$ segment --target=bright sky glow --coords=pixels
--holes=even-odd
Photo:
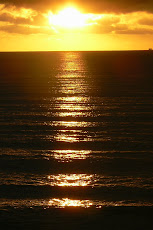
[[[61,1],[51,1],[45,0],[46,4],[42,1],[38,0],[33,1],[21,0],[23,1],[6,0],[4,4],[0,4],[0,51],[44,51],[55,50],[59,51],[98,50],[144,50],[152,47],[153,35],[153,1],[149,1],[148,6],[145,2],[140,4],[139,1],[124,1],[124,4],[120,5],[121,1],[113,0],[105,0],[101,1],[97,0],[85,1],[75,1],[70,1],[71,3],[64,1],[67,7],[59,3]],[[69,61],[69,66],[65,67],[68,68],[74,69],[78,67]],[[68,88],[73,93],[71,87]]]
[[[53,14],[50,12],[48,16],[49,21],[50,25],[67,28],[70,29],[80,28],[91,24],[95,24],[96,23],[95,21],[102,18],[102,16],[101,15],[87,14],[83,14],[79,11],[76,9],[72,7],[68,7],[64,9],[57,14]]]

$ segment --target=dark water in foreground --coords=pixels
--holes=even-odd
[[[13,213],[13,221],[22,210],[22,221],[27,215],[31,216],[39,210],[41,214],[47,210],[51,210],[54,222],[59,222],[57,212],[63,213],[70,206],[73,210],[83,210],[84,215],[91,210],[101,210],[108,207],[114,210],[125,207],[140,207],[144,208],[153,207],[153,52],[143,51],[127,52],[49,52],[27,53],[0,53],[0,210],[4,220],[9,219],[9,213]]]

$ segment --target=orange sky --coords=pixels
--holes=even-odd
[[[25,0],[21,1],[9,0],[0,0],[0,51],[31,51],[66,50],[116,50],[147,49],[153,46],[153,0],[140,1],[106,0],[101,1],[99,0],[73,0],[68,2],[65,0],[54,1],[56,0]]]

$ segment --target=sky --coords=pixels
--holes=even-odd
[[[49,51],[72,50],[145,50],[153,47],[153,0],[72,0],[68,1],[64,0],[0,0],[0,51]]]

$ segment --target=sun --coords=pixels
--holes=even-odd
[[[53,26],[63,27],[66,28],[71,29],[80,28],[86,26],[87,21],[87,17],[86,15],[81,13],[80,11],[73,7],[68,7],[64,9],[57,14],[54,14],[50,13],[48,17],[49,21],[49,23]]]

